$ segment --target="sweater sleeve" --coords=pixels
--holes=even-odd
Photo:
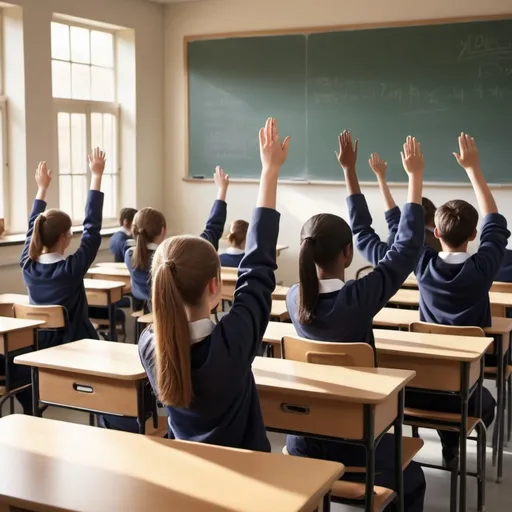
[[[424,218],[422,206],[414,203],[407,203],[403,210],[394,243],[377,265],[373,272],[355,282],[359,303],[367,305],[372,317],[382,308],[397,291],[408,276],[414,269],[423,246],[424,234]]]
[[[388,249],[387,243],[382,242],[380,238],[375,232],[371,226],[372,220],[365,197],[361,194],[356,194],[348,197],[347,202],[351,226],[355,239],[357,249],[368,262],[374,266],[385,256]]]
[[[219,245],[219,241],[222,237],[227,215],[227,202],[220,200],[215,200],[204,230],[200,236],[209,241],[218,251]]]
[[[398,206],[397,206],[385,212],[385,219],[387,224],[388,230],[388,247],[391,247],[393,244],[397,233],[401,215],[401,212]]]
[[[20,266],[23,267],[29,258],[29,249],[32,237],[35,222],[38,216],[45,211],[47,204],[45,201],[40,200],[36,199],[33,204],[32,210],[29,219],[29,223],[25,241],[20,260]]]
[[[484,281],[488,282],[490,288],[500,267],[505,256],[507,244],[510,232],[507,228],[507,220],[500,214],[494,213],[486,216],[483,220],[479,248],[476,254],[472,256],[475,267]]]
[[[102,192],[90,190],[85,210],[85,219],[83,224],[84,228],[79,249],[67,259],[67,265],[70,267],[71,275],[83,277],[96,257],[98,251],[101,243],[101,237],[100,232],[102,224],[102,215],[104,196]]]
[[[272,294],[275,288],[276,252],[280,216],[278,212],[272,209],[264,208],[256,208],[253,214],[246,241],[246,253],[240,264],[232,308],[229,313],[222,318],[220,324],[223,334],[223,338],[228,346],[228,352],[235,358],[240,359],[243,363],[251,364],[259,349],[263,336],[268,324],[272,305]]]

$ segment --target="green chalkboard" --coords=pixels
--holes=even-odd
[[[464,130],[477,138],[485,174],[492,183],[512,183],[512,138],[512,20],[492,21],[279,36],[202,40],[188,42],[189,104],[189,176],[209,175],[217,164],[223,166],[233,177],[254,178],[260,175],[257,130],[269,115],[279,118],[281,134],[292,135],[291,155],[282,172],[282,178],[305,180],[342,180],[342,174],[334,156],[338,132],[347,128],[360,140],[358,169],[361,180],[374,180],[366,162],[370,152],[377,151],[389,162],[389,181],[405,181],[406,177],[401,167],[399,152],[406,135],[415,135],[421,141],[426,161],[426,181],[453,182],[467,181],[465,174],[455,162],[452,152],[457,150],[457,135]]]

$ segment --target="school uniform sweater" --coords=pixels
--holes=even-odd
[[[220,261],[222,267],[227,267],[238,268],[244,256],[244,252],[242,249],[234,248],[228,248],[226,252],[220,255]]]
[[[73,254],[65,258],[59,254],[42,254],[38,261],[31,260],[28,255],[31,238],[35,221],[39,214],[44,212],[46,208],[46,202],[35,199],[29,221],[29,226],[21,258],[21,264],[24,281],[28,289],[31,304],[40,305],[61,305],[67,310],[69,318],[69,325],[67,331],[63,334],[59,332],[51,333],[41,333],[39,337],[39,347],[43,348],[86,338],[99,338],[89,319],[86,294],[83,281],[85,274],[96,257],[101,241],[100,233],[102,221],[102,213],[104,196],[102,192],[90,190],[88,197],[85,212],[84,229],[79,249]]]
[[[114,256],[115,263],[124,262],[125,253],[127,249],[133,241],[131,233],[123,228],[122,228],[114,234],[111,238],[109,244],[110,251]]]
[[[270,451],[270,445],[267,439],[251,365],[261,345],[261,341],[268,324],[272,300],[271,295],[275,287],[276,247],[280,215],[273,209],[257,208],[254,212],[247,239],[247,251],[240,267],[232,307],[216,326],[208,318],[189,324],[192,341],[191,354],[193,400],[189,409],[170,407],[165,407],[168,417],[169,435],[178,439],[260,451]],[[154,334],[150,328],[142,334],[139,344],[140,357],[156,396],[158,392],[154,366]]]
[[[149,259],[147,267],[143,269],[138,269],[133,266],[133,248],[126,249],[124,260],[130,273],[131,279],[132,294],[136,299],[147,303],[150,299],[151,295],[150,273],[153,256],[158,246],[152,243],[148,245]],[[217,251],[218,249],[219,241],[222,235],[227,215],[227,205],[225,201],[217,200],[214,203],[206,224],[205,230],[200,234],[201,237],[211,242]]]
[[[512,282],[512,250],[506,249],[504,257],[501,266],[496,275],[493,281],[508,282]]]
[[[479,249],[475,254],[463,253],[438,253],[426,245],[421,253],[415,269],[420,295],[420,317],[422,321],[444,325],[489,327],[491,323],[490,303],[488,293],[503,260],[509,236],[506,219],[498,213],[493,213],[486,216],[482,223]],[[366,258],[372,258],[372,254],[365,253]]]
[[[356,281],[351,280],[346,283],[336,280],[320,283],[320,293],[311,324],[299,323],[298,310],[300,291],[299,285],[293,286],[287,295],[287,308],[299,336],[314,340],[336,342],[367,342],[374,346],[372,322],[374,316],[396,292],[413,269],[423,243],[423,235],[424,223],[422,206],[415,204],[406,204],[394,244],[387,251],[387,244],[382,242],[371,227],[372,219],[364,196],[359,194],[347,197],[351,226],[358,245],[369,251],[374,251],[378,248],[385,250],[382,259],[370,274]]]

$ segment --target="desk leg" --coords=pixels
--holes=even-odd
[[[39,391],[38,370],[36,367],[31,367],[32,391],[33,412],[33,416],[37,417],[41,417],[41,411],[39,407]]]
[[[109,332],[110,340],[115,342],[119,339],[117,339],[116,318],[116,303],[110,303],[109,306]]]
[[[497,483],[502,483],[503,467],[504,435],[505,424],[504,420],[505,416],[505,366],[504,368],[505,363],[503,351],[503,339],[501,335],[498,345],[498,366],[497,370],[499,383],[498,390],[498,416],[495,424],[498,429],[498,438],[497,455],[498,459],[497,470]]]
[[[323,508],[322,506],[323,512],[330,512],[331,498],[331,494],[332,493],[328,492],[324,495],[323,500]]]
[[[374,493],[373,489],[375,480],[375,450],[374,427],[375,418],[374,415],[375,410],[373,406],[366,404],[364,407],[364,434],[366,453],[366,473],[365,508],[365,512],[373,512]]]
[[[394,423],[395,457],[395,483],[397,496],[396,499],[396,508],[397,512],[404,512],[404,489],[403,484],[402,455],[402,443],[404,411],[404,388],[399,392],[398,399],[398,406],[397,417]]]
[[[469,363],[462,363],[461,374],[461,414],[459,460],[460,458],[460,478],[459,501],[460,506],[459,510],[462,512],[466,512],[467,462],[467,427],[468,413],[469,391]]]
[[[139,434],[145,434],[145,421],[146,417],[145,400],[145,382],[141,381],[137,383],[137,410],[138,414],[137,418],[139,426]]]

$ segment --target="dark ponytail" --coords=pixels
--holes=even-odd
[[[303,324],[310,324],[313,319],[313,312],[317,304],[319,292],[319,282],[316,267],[314,253],[314,241],[310,236],[303,239],[300,250],[299,261],[300,292],[299,315],[299,321]]]
[[[149,270],[150,265],[148,244],[153,242],[162,232],[166,227],[166,223],[164,215],[160,212],[152,208],[144,208],[137,212],[133,220],[132,227],[132,231],[135,241],[135,248],[133,254],[133,264],[134,268],[142,270]]]
[[[66,213],[56,209],[51,209],[46,212],[39,215],[35,221],[31,238],[29,249],[29,258],[34,261],[37,261],[45,249],[50,250],[55,247],[62,235],[70,231],[72,224],[71,218]]]

